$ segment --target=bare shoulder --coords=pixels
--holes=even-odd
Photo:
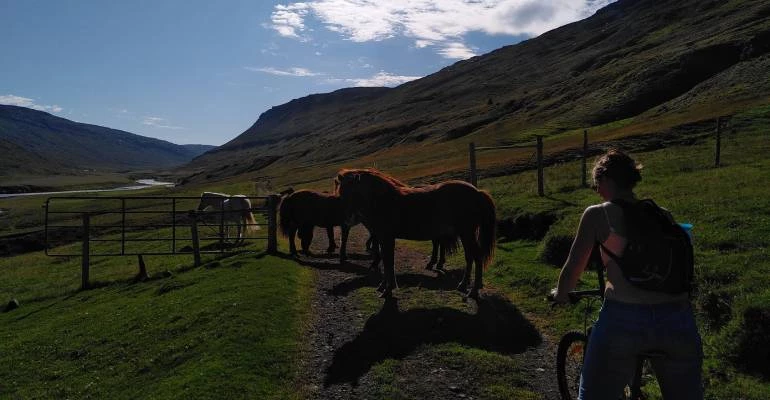
[[[596,204],[588,207],[584,210],[582,219],[588,222],[594,222],[598,220],[602,216],[604,204]]]

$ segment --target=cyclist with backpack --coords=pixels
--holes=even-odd
[[[641,166],[620,150],[611,150],[596,160],[593,171],[595,189],[605,202],[588,207],[582,215],[577,234],[561,272],[554,296],[554,302],[565,304],[569,302],[568,293],[574,289],[591,256],[593,249],[598,247],[607,277],[602,308],[590,335],[580,380],[580,400],[618,399],[634,373],[638,355],[653,351],[663,356],[650,359],[665,399],[703,399],[701,371],[703,355],[701,339],[696,326],[689,298],[693,264],[691,243],[687,233],[675,223],[670,213],[649,200],[638,200],[632,190],[641,179]]]

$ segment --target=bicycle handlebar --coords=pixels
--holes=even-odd
[[[575,304],[583,298],[588,297],[603,297],[603,292],[599,289],[590,289],[592,290],[587,290],[573,291],[568,293],[569,298],[571,304]],[[553,302],[554,300],[555,289],[547,296],[548,300]]]

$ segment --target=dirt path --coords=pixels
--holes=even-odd
[[[535,327],[505,299],[488,289],[483,290],[479,303],[469,300],[470,314],[445,308],[399,311],[398,301],[377,300],[384,304],[376,314],[363,312],[350,294],[359,289],[371,290],[374,298],[379,276],[368,271],[370,260],[363,250],[367,231],[357,226],[351,233],[348,250],[351,261],[340,266],[337,252],[332,257],[324,254],[327,244],[324,232],[317,230],[311,250],[315,256],[300,256],[299,263],[316,270],[316,292],[312,300],[313,320],[307,331],[308,339],[299,383],[306,399],[380,399],[382,384],[369,369],[387,359],[397,359],[407,366],[402,369],[414,372],[397,376],[399,389],[407,398],[424,399],[480,399],[469,379],[473,372],[442,364],[433,358],[424,356],[421,346],[433,343],[456,342],[508,355],[517,360],[524,369],[522,373],[527,389],[540,394],[544,400],[558,400],[554,368],[555,346],[549,338],[542,337]],[[430,256],[397,243],[396,261],[400,286],[418,286],[436,290],[439,296],[455,299],[461,295],[452,288],[458,282],[461,271],[452,266],[445,279],[437,280],[434,272],[422,270]],[[408,326],[408,336],[403,333],[403,326]],[[399,266],[410,266],[406,272]]]

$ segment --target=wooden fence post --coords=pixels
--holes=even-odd
[[[139,271],[136,277],[135,276],[135,281],[142,282],[143,282],[149,279],[149,276],[147,272],[145,263],[141,254],[138,254],[138,261]]]
[[[472,185],[477,186],[476,166],[475,143],[470,141],[469,146],[469,181]]]
[[[716,138],[715,161],[715,168],[721,167],[720,166],[721,141],[721,117],[718,117],[716,121]]]
[[[200,247],[198,231],[198,216],[197,212],[193,211],[190,213],[192,218],[191,231],[192,245],[193,249],[194,261],[194,267],[199,267],[201,264],[200,251]]]
[[[544,184],[543,161],[543,136],[537,136],[537,168],[538,190],[538,195],[542,198],[544,195]]]
[[[277,253],[277,210],[280,197],[277,195],[270,195],[267,200],[268,210],[268,243],[267,250],[269,254],[273,254]]]
[[[588,135],[587,130],[584,130],[583,139],[583,143],[582,166],[582,187],[588,187],[587,180],[587,169],[588,147]]]
[[[81,290],[87,290],[90,286],[89,280],[90,266],[90,216],[87,212],[82,215],[83,221],[83,232],[82,255],[81,269],[82,271]]]

